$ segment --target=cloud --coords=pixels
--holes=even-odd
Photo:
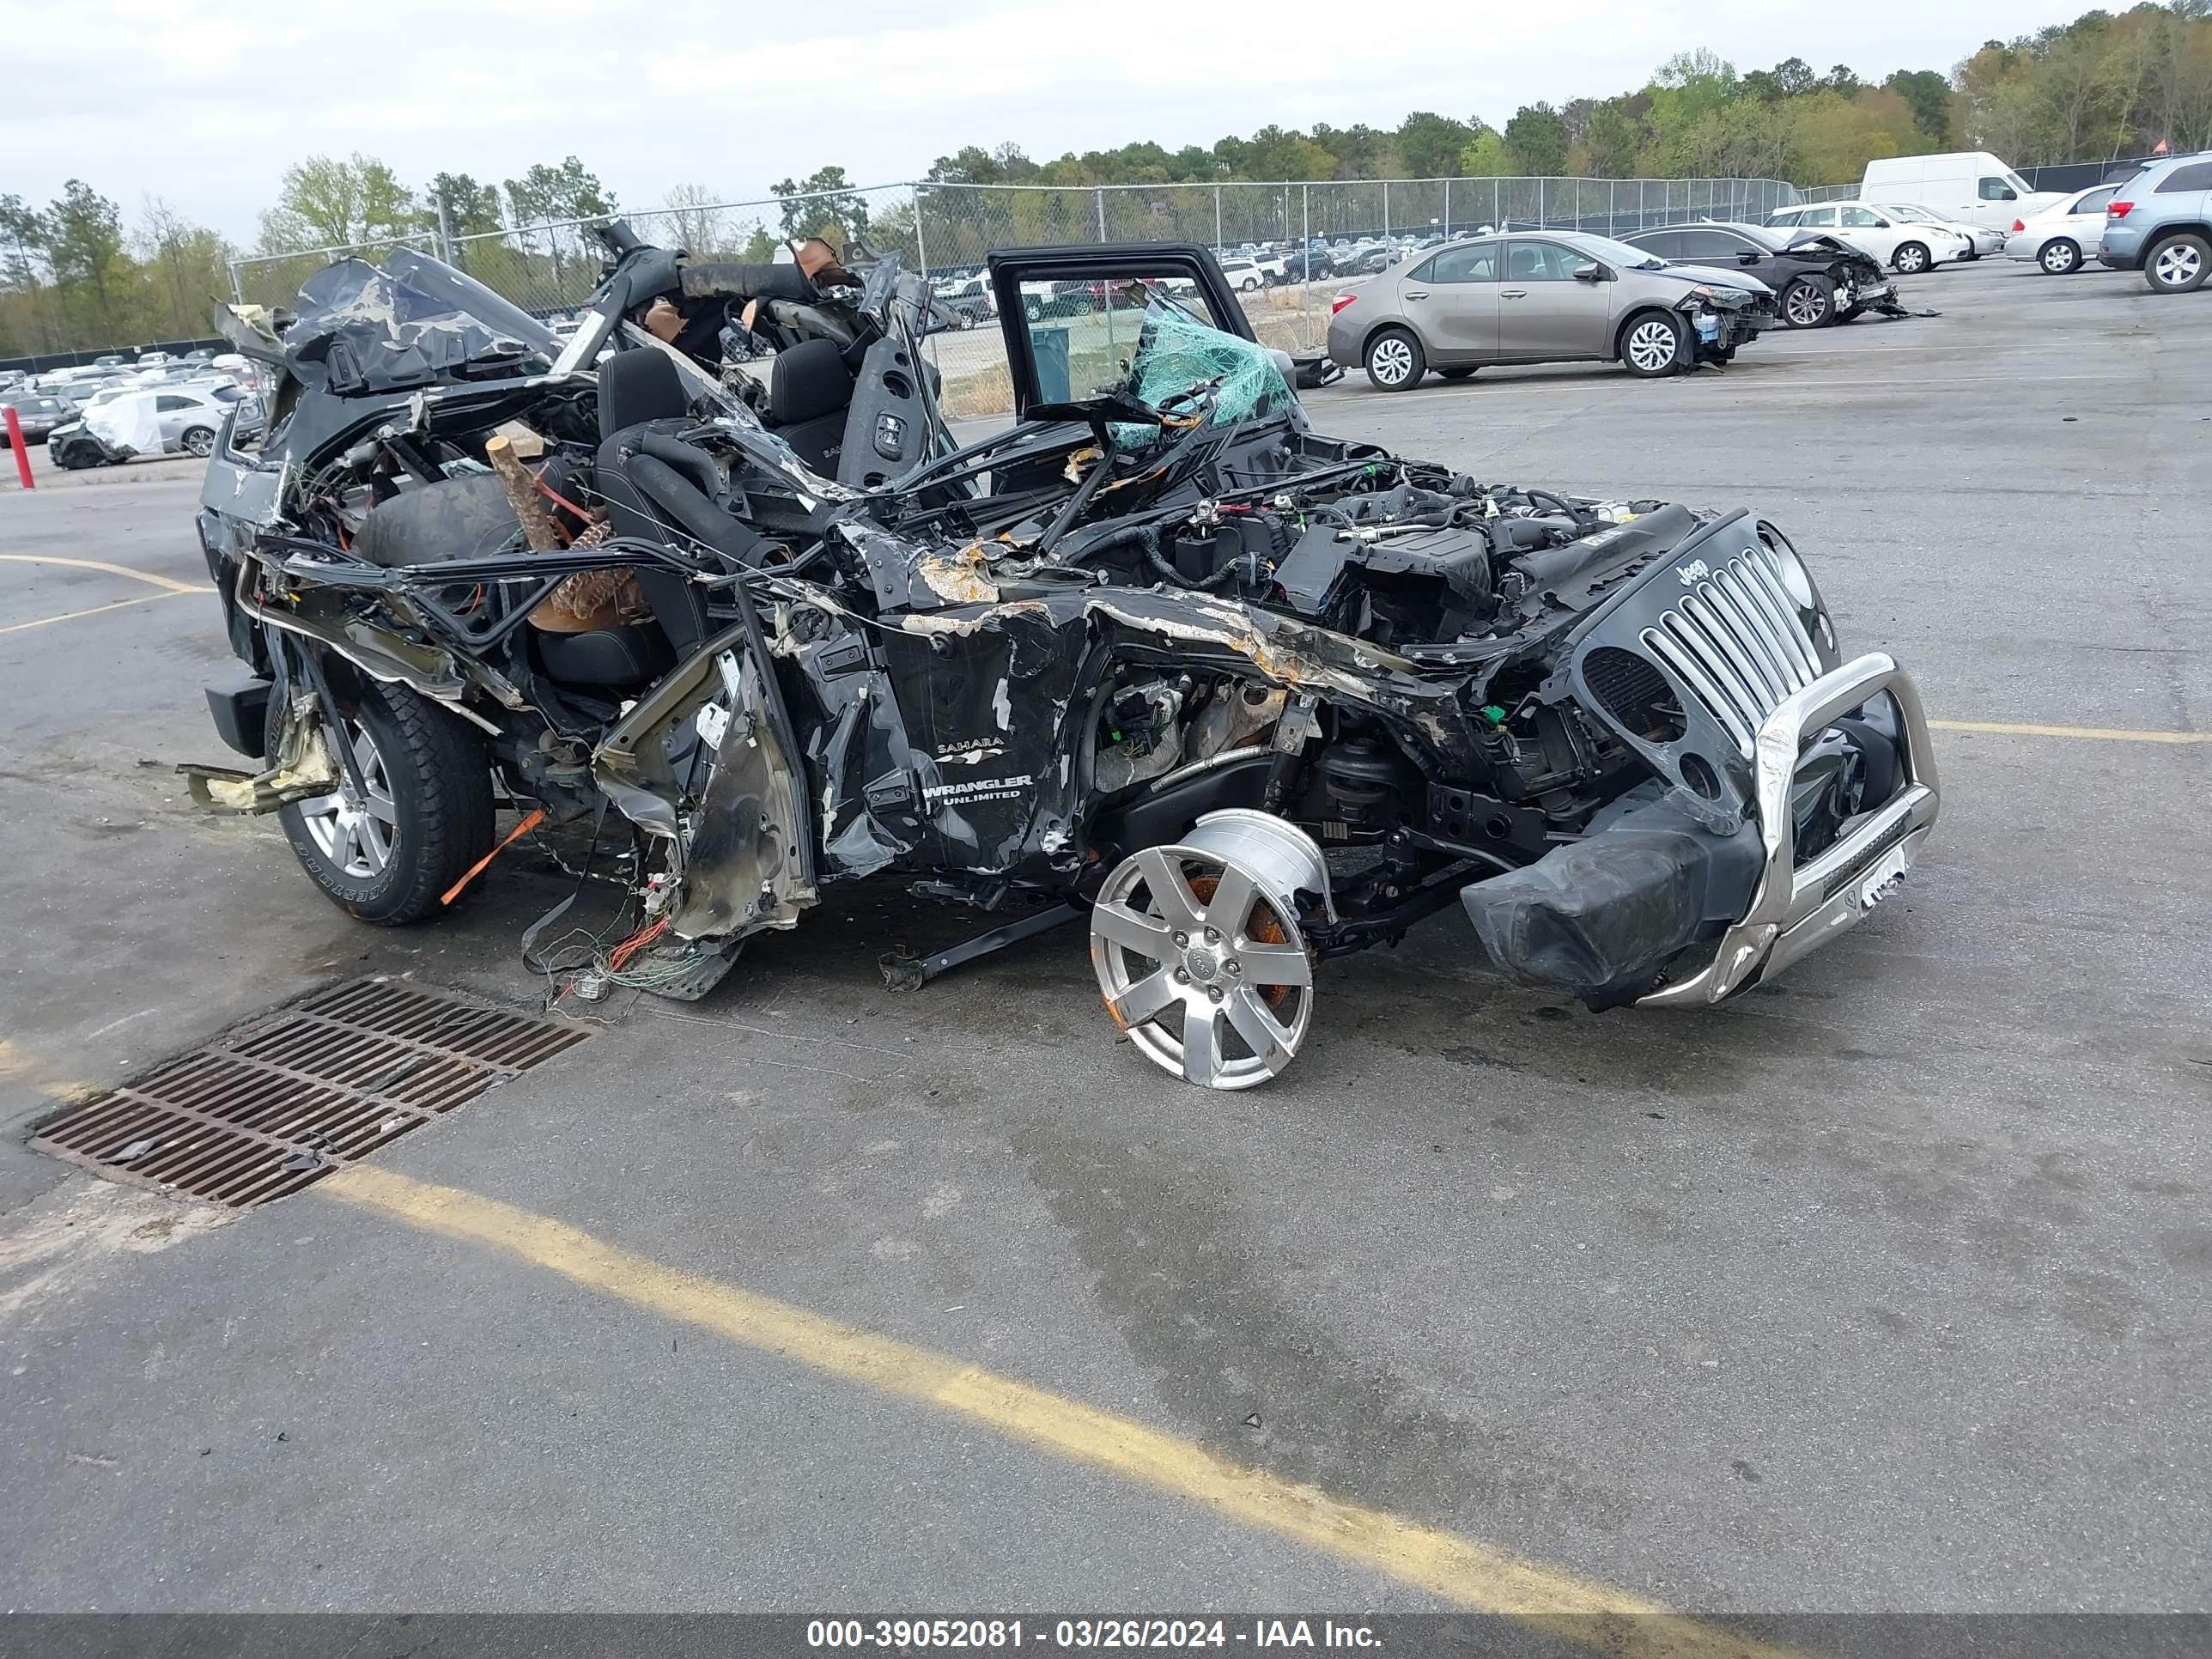
[[[761,198],[773,182],[834,161],[862,183],[912,178],[959,146],[1016,142],[1037,158],[1150,137],[1172,148],[1277,123],[1393,125],[1416,107],[1502,122],[1521,103],[1630,88],[1674,52],[1707,45],[1746,69],[1798,55],[1820,69],[1845,61],[1872,79],[1898,67],[1948,68],[1981,43],[2070,15],[2021,16],[2016,0],[1956,0],[1949,6],[1868,0],[1831,15],[1771,0],[1711,0],[1691,14],[1617,0],[1551,0],[1542,7],[1471,7],[1463,0],[1407,0],[1360,12],[1334,0],[1272,0],[1264,7],[1117,8],[1091,0],[1040,0],[933,15],[901,0],[733,14],[580,0],[385,0],[372,8],[313,0],[87,0],[59,7],[5,0],[9,74],[0,102],[0,152],[11,159],[7,188],[43,201],[76,176],[132,209],[149,193],[247,243],[285,166],[314,151],[377,155],[415,184],[443,169],[496,180],[574,153],[629,205],[652,206],[676,183],[699,182],[734,199]]]

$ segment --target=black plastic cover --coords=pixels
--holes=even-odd
[[[1749,910],[1765,857],[1758,825],[1748,822],[1725,836],[1705,829],[1672,797],[1631,799],[1610,823],[1524,868],[1465,886],[1460,896],[1477,933],[1492,957],[1522,983],[1563,988],[1602,1007],[1642,994],[1667,959]]]

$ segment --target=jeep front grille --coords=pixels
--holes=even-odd
[[[1821,672],[1818,657],[1799,617],[1798,607],[1783,584],[1770,553],[1762,546],[1720,565],[1639,635],[1644,647],[1694,694],[1747,759],[1754,754],[1756,732],[1766,716],[1786,698],[1812,683]]]

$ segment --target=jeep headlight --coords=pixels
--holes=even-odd
[[[1810,612],[1820,610],[1820,600],[1808,568],[1788,540],[1774,527],[1762,524],[1759,528],[1759,539],[1765,546],[1786,592],[1802,610]]]

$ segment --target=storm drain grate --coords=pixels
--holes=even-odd
[[[114,1177],[244,1208],[290,1194],[584,1040],[580,1028],[485,1007],[397,982],[371,980],[346,984],[252,1020],[50,1122],[30,1145]]]

